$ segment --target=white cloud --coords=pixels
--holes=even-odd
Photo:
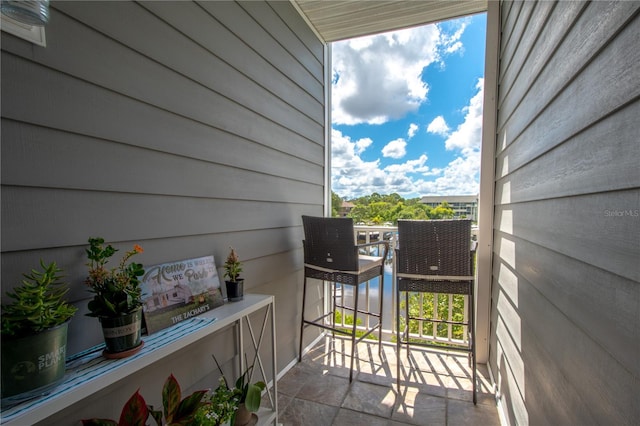
[[[447,136],[450,130],[443,116],[437,116],[427,127],[427,132],[443,136]]]
[[[457,149],[462,151],[463,155],[470,155],[470,152],[480,149],[482,130],[483,94],[483,90],[484,86],[483,79],[479,79],[476,85],[478,92],[470,101],[468,105],[462,110],[466,112],[464,122],[458,126],[456,130],[451,133],[445,143],[446,149],[451,150]]]
[[[417,132],[419,130],[419,126],[417,124],[413,123],[411,123],[408,130],[407,135],[409,139],[413,137]]]
[[[356,141],[354,149],[355,153],[359,155],[367,149],[373,142],[370,138],[363,138]]]
[[[424,68],[434,63],[444,69],[446,55],[465,53],[461,38],[470,20],[464,19],[339,42],[333,44],[332,116],[333,124],[379,124],[404,117],[409,113],[417,111],[429,96],[429,87],[422,77]],[[372,139],[367,137],[355,140],[337,130],[332,128],[332,189],[343,197],[352,198],[373,193],[398,193],[406,197],[434,194],[474,194],[478,192],[482,116],[483,82],[478,80],[477,91],[464,109],[464,122],[453,128],[439,115],[426,126],[427,132],[443,136],[446,149],[458,156],[442,168],[431,168],[426,154],[407,159],[407,143],[415,143],[418,130],[426,123],[411,123],[405,135],[399,134],[380,151],[386,163],[393,159],[405,162],[381,166],[381,158],[365,162],[361,156],[374,145]]]
[[[404,157],[406,154],[406,147],[407,143],[403,138],[399,138],[390,142],[385,146],[383,147],[382,152],[383,156],[398,159]]]
[[[477,93],[470,100],[468,105],[463,109],[466,113],[464,121],[449,136],[445,142],[446,150],[459,150],[462,155],[449,163],[441,176],[430,182],[423,182],[418,186],[422,195],[454,195],[477,194],[479,189],[480,155],[482,136],[483,92],[484,87],[483,79],[479,79],[476,85]]]
[[[443,51],[449,54],[457,52],[464,53],[464,48],[462,43],[460,40],[469,22],[468,19],[462,19],[456,22],[460,23],[456,31],[452,34],[443,34],[442,39]]]
[[[333,69],[332,112],[333,122],[337,124],[357,124],[361,123],[378,124],[405,116],[409,112],[416,111],[427,98],[428,86],[421,78],[422,70],[431,63],[439,61],[441,45],[441,34],[438,25],[430,25],[388,33],[333,43]]]
[[[361,159],[358,146],[371,145],[368,138],[352,141],[350,137],[335,129],[332,130],[332,189],[342,197],[353,198],[377,192],[382,194],[397,193],[405,197],[417,197],[425,195],[448,195],[477,194],[479,190],[480,155],[482,118],[483,80],[479,79],[476,87],[478,91],[470,100],[465,109],[465,120],[446,138],[445,145],[448,150],[459,151],[460,155],[443,168],[431,168],[428,164],[428,156],[422,153],[418,159],[409,159],[402,163],[389,165],[381,169],[379,159],[367,163]],[[387,144],[383,150],[383,155],[390,157],[401,152],[406,156],[406,140],[399,138]]]
[[[431,172],[426,164],[428,156],[422,155],[417,159],[408,161],[402,164],[395,164],[381,169],[379,160],[369,162],[363,161],[356,152],[358,141],[354,141],[348,136],[335,129],[332,129],[332,190],[344,197],[353,198],[375,192],[382,193],[391,193],[408,194],[413,191],[414,184],[412,178],[407,174],[416,173],[426,176]]]
[[[479,180],[480,158],[479,151],[473,151],[470,155],[456,158],[446,166],[435,180],[422,180],[415,182],[415,190],[422,195],[468,195],[477,194],[479,190]]]
[[[381,124],[393,119],[404,117],[407,113],[416,111],[427,99],[429,87],[421,78],[424,68],[434,63],[444,66],[443,57],[456,52],[462,54],[465,48],[460,40],[468,23],[468,19],[460,19],[446,24],[434,24],[338,42],[332,44],[332,114],[334,123],[351,125],[363,123],[374,124]],[[451,32],[443,29],[451,28]]]
[[[331,146],[332,154],[332,186],[334,191],[340,194],[345,194],[352,191],[372,176],[378,175],[382,172],[379,169],[379,160],[371,162],[365,162],[360,158],[357,146],[360,141],[352,141],[350,137],[333,128],[332,131]]]

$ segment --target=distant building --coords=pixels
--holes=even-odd
[[[347,201],[342,201],[341,208],[340,206],[339,213],[340,217],[347,217],[348,215],[355,206],[356,205],[352,203]]]
[[[478,210],[478,195],[465,195],[461,196],[455,195],[446,195],[444,196],[423,196],[420,202],[434,208],[443,203],[443,202],[447,202],[450,208],[454,209],[454,217],[458,218],[465,217],[474,221],[477,222]]]

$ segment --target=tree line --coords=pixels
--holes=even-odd
[[[420,198],[405,199],[396,193],[386,195],[382,195],[377,193],[349,200],[343,200],[339,195],[332,191],[332,217],[339,217],[343,201],[347,201],[355,205],[346,216],[353,218],[355,223],[361,223],[377,225],[388,223],[396,225],[399,219],[414,219],[418,220],[437,219],[446,219],[453,218],[455,213],[453,209],[445,202],[434,208],[430,206],[420,203]]]

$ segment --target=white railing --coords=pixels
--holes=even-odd
[[[364,294],[360,294],[360,301],[366,301],[368,310],[372,302],[375,307],[378,301],[377,297],[383,296],[383,339],[387,341],[395,341],[396,319],[396,276],[394,256],[397,243],[397,227],[391,226],[364,226],[359,225],[354,227],[358,244],[374,242],[382,239],[389,242],[389,253],[385,265],[384,291],[380,293],[378,280],[373,280],[365,285]],[[435,318],[450,321],[457,315],[462,315],[466,323],[468,312],[468,296],[426,293],[418,293],[409,299],[410,308],[416,304],[421,317],[427,309],[429,314],[434,313],[433,303],[436,299]],[[410,338],[420,339],[451,344],[466,344],[467,334],[466,327],[443,323],[430,323],[426,325],[420,323],[417,328],[411,332]],[[351,290],[349,286],[344,288],[338,287],[337,294],[340,305],[349,304],[353,297]],[[343,327],[352,327],[352,311],[342,310],[339,316],[339,321]],[[357,328],[368,328],[371,321],[377,321],[377,318],[365,317],[363,321]],[[400,306],[403,311],[404,302]]]

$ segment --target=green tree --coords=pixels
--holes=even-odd
[[[413,198],[405,200],[399,194],[395,193],[387,195],[382,195],[378,193],[364,196],[351,200],[355,207],[351,211],[349,215],[357,223],[361,222],[369,224],[374,224],[378,225],[389,222],[396,224],[398,219],[412,219],[416,220],[439,219],[444,219],[453,218],[455,213],[453,209],[445,202],[434,208],[421,203],[421,198]],[[332,193],[332,202],[335,204],[339,198],[336,193],[335,200]]]
[[[439,205],[432,210],[429,215],[431,219],[449,219],[453,218],[455,213],[453,209],[449,205],[447,202],[443,202],[443,203]]]
[[[340,215],[340,209],[342,205],[343,200],[342,199],[338,194],[332,191],[331,194],[331,216],[334,217],[339,217]]]
[[[355,204],[354,208],[352,209],[351,210],[348,216],[352,218],[356,223],[369,221],[368,220],[369,213],[368,210],[368,206],[359,204]]]

